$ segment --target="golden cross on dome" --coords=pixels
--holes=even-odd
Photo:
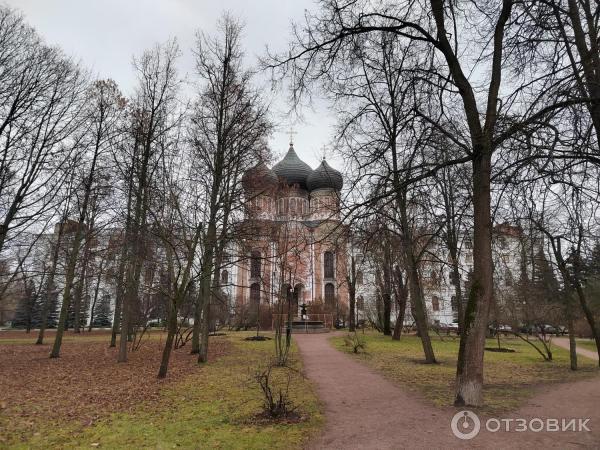
[[[298,133],[295,131],[294,130],[293,126],[289,129],[288,133],[289,137],[289,145],[292,146],[293,146],[293,136]]]

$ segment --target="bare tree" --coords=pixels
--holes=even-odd
[[[14,237],[60,203],[60,187],[68,177],[68,172],[63,170],[75,154],[77,145],[74,133],[80,125],[81,96],[86,84],[85,76],[78,67],[58,49],[50,47],[43,43],[34,30],[26,24],[20,14],[3,5],[0,9],[0,64],[3,68],[0,74],[0,201],[3,207],[0,216],[0,252],[10,236]]]
[[[396,305],[397,315],[394,329],[392,335],[392,340],[400,340],[401,334],[405,319],[405,314],[409,293],[404,278],[403,272],[399,264],[394,265],[394,293],[396,301]]]
[[[541,233],[547,238],[558,269],[563,279],[564,284],[570,288],[579,301],[580,306],[589,325],[600,355],[600,330],[586,294],[584,286],[584,253],[591,251],[589,231],[594,230],[593,224],[596,220],[598,200],[598,193],[592,199],[587,196],[583,188],[563,186],[565,190],[558,195],[555,194],[556,190],[548,189],[542,200],[546,213],[554,215],[554,222],[544,214],[533,217],[534,222]],[[570,339],[572,345],[575,339]],[[583,205],[587,202],[587,207]],[[596,234],[592,231],[592,236]]]
[[[47,319],[50,312],[49,310],[51,306],[51,299],[54,294],[55,284],[55,278],[57,271],[58,263],[60,255],[61,246],[63,242],[63,235],[66,218],[66,214],[63,214],[57,227],[55,228],[54,235],[56,235],[56,240],[51,244],[52,254],[49,271],[46,283],[46,286],[43,297],[44,297],[40,321],[40,326],[36,345],[42,345],[47,325]],[[68,210],[68,205],[64,210]]]
[[[422,151],[420,141],[411,135],[415,125],[413,102],[420,94],[415,91],[415,80],[409,73],[418,50],[402,44],[394,35],[381,33],[356,37],[356,45],[349,53],[349,61],[344,72],[334,69],[332,79],[327,84],[340,111],[339,137],[344,143],[344,152],[353,164],[359,183],[363,185],[376,184],[371,194],[366,200],[373,215],[390,203],[399,214],[388,214],[385,220],[395,222],[397,232],[402,242],[400,247],[407,273],[407,282],[411,295],[411,305],[422,342],[426,361],[435,362],[434,352],[429,340],[427,316],[419,272],[419,263],[422,245],[419,230],[413,224],[418,206],[419,189],[411,189],[405,181],[413,176],[413,167]],[[386,261],[379,272],[379,291],[382,299],[383,333],[391,336],[390,318],[392,299],[393,265],[387,252],[390,247],[384,247],[382,257]],[[387,233],[384,226],[380,233]]]
[[[197,250],[203,229],[203,224],[198,213],[197,191],[190,185],[171,183],[166,190],[168,196],[163,203],[170,208],[170,212],[162,215],[168,219],[163,230],[162,238],[165,245],[170,282],[169,293],[170,301],[168,307],[167,334],[160,367],[158,374],[158,378],[164,378],[167,373],[170,356],[177,330],[177,323],[178,313],[187,295],[192,289],[194,278],[194,264],[197,260]],[[190,193],[190,197],[186,199],[186,191]],[[176,177],[170,176],[171,180]]]
[[[87,125],[84,135],[80,140],[85,149],[80,168],[82,172],[80,197],[78,204],[79,213],[69,250],[65,278],[65,286],[63,292],[61,310],[55,339],[50,357],[59,358],[63,334],[67,323],[69,307],[72,299],[72,291],[82,242],[86,234],[91,232],[90,225],[86,221],[91,203],[97,190],[99,169],[108,146],[112,143],[113,134],[120,116],[120,112],[124,106],[124,102],[114,82],[108,81],[97,81],[90,87],[86,100],[86,109],[85,113]]]
[[[352,332],[356,331],[356,293],[357,275],[356,256],[353,254],[351,254],[350,259],[350,263],[348,272],[346,277],[346,281],[348,286],[349,304],[349,331]]]
[[[262,101],[259,92],[251,83],[252,72],[243,68],[243,53],[241,48],[242,26],[237,20],[225,14],[219,22],[219,35],[214,37],[200,33],[197,40],[196,59],[197,75],[200,81],[200,93],[194,109],[191,127],[192,144],[195,155],[194,159],[198,173],[198,180],[203,186],[206,198],[206,214],[202,240],[202,253],[201,257],[202,271],[199,282],[199,293],[192,340],[192,353],[199,353],[199,362],[205,362],[207,358],[210,315],[211,291],[215,284],[223,249],[223,238],[228,234],[232,212],[240,191],[242,170],[261,152],[264,140],[270,126],[266,119],[267,110]]]
[[[172,40],[163,45],[157,45],[134,60],[134,65],[138,78],[138,88],[130,106],[130,128],[132,147],[130,163],[132,168],[131,199],[131,211],[126,224],[125,237],[126,253],[121,256],[126,258],[124,280],[123,297],[121,303],[120,339],[118,361],[123,362],[127,361],[128,342],[134,309],[139,300],[141,272],[145,258],[145,249],[144,244],[148,242],[147,237],[148,214],[152,201],[153,179],[156,170],[161,164],[164,148],[170,144],[169,138],[174,129],[178,128],[181,118],[177,96],[180,83],[175,66],[179,51],[176,41]]]
[[[409,2],[385,2],[322,0],[317,15],[308,14],[303,29],[296,28],[291,50],[280,57],[272,57],[266,65],[292,78],[292,99],[297,103],[314,83],[329,79],[335,67],[341,68],[362,37],[380,33],[395,35],[409,47],[419,50],[410,73],[417,73],[431,90],[430,101],[440,101],[442,116],[430,117],[417,102],[414,111],[462,150],[460,156],[451,160],[428,159],[419,165],[418,170],[406,183],[429,176],[448,164],[471,163],[471,191],[474,219],[473,245],[474,263],[473,278],[467,299],[457,365],[456,405],[482,405],[483,358],[488,318],[493,299],[493,266],[491,240],[492,226],[491,203],[492,157],[512,136],[574,101],[565,98],[564,92],[548,89],[555,84],[553,78],[541,73],[530,83],[515,82],[513,86],[501,90],[503,77],[521,73],[526,67],[537,75],[536,58],[524,58],[513,64],[521,46],[528,45],[518,38],[522,24],[511,20],[516,9],[528,7],[509,0],[482,5],[471,3],[461,8],[441,0]],[[451,112],[460,123],[458,128],[447,128],[445,118]],[[470,29],[462,25],[476,21],[478,25]],[[466,50],[473,58],[460,57]],[[537,95],[526,97],[525,89]],[[478,73],[486,76],[469,76]],[[525,98],[526,106],[519,100]]]

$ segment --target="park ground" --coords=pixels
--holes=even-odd
[[[524,401],[536,393],[536,388],[559,382],[571,382],[598,375],[598,364],[591,359],[580,356],[578,360],[578,371],[574,372],[570,370],[568,350],[552,344],[553,362],[547,362],[527,343],[517,338],[501,337],[500,346],[515,352],[485,352],[485,364],[484,413],[501,413],[512,410],[522,405]],[[417,393],[435,405],[441,407],[452,404],[458,347],[458,339],[454,336],[432,337],[432,343],[438,364],[432,365],[422,364],[422,349],[420,340],[415,336],[403,336],[400,343],[378,333],[368,332],[363,335],[360,331],[356,336],[364,341],[366,348],[354,357],[410,391]],[[353,353],[352,345],[347,345],[345,335],[333,337],[331,342],[338,350]],[[497,339],[488,339],[486,347],[492,349],[498,346]]]
[[[344,439],[350,439],[345,448],[398,448],[399,439],[413,447],[453,443],[448,418],[457,411],[451,406],[458,339],[433,337],[438,365],[422,365],[420,341],[414,336],[403,336],[399,342],[372,332],[356,334],[365,344],[364,350],[354,355],[345,333],[296,337],[292,353],[293,376],[289,396],[299,412],[294,420],[271,422],[261,418],[262,393],[253,375],[268,363],[274,352],[274,341],[250,342],[244,339],[252,333],[232,332],[211,338],[210,362],[199,367],[188,346],[175,350],[167,379],[156,379],[164,333],[154,331],[137,351],[131,353],[128,364],[116,364],[116,350],[109,348],[107,331],[67,335],[61,358],[50,361],[48,354],[53,335],[49,334],[46,345],[34,346],[35,335],[17,331],[3,331],[0,335],[0,448],[256,448],[339,448]],[[598,375],[597,362],[580,356],[578,373],[569,371],[568,351],[553,345],[553,362],[546,362],[527,344],[516,339],[502,339],[501,346],[513,349],[514,353],[486,353],[486,407],[477,412],[486,416],[511,414],[517,412],[560,411],[569,401],[574,407],[593,400],[584,389],[597,389]],[[481,438],[474,447],[494,443]],[[373,434],[387,436],[382,442],[372,438]],[[366,440],[358,447],[357,432]],[[396,432],[380,433],[382,425]]]
[[[326,427],[310,444],[311,449],[343,448],[348,449],[410,449],[455,448],[512,449],[520,448],[547,449],[597,448],[600,441],[600,379],[594,360],[581,361],[582,370],[577,373],[569,372],[566,351],[553,346],[554,362],[543,362],[525,342],[525,347],[513,339],[500,342],[503,348],[513,348],[514,353],[486,353],[486,374],[489,384],[485,392],[487,407],[474,410],[482,424],[479,434],[467,441],[460,440],[451,432],[450,423],[455,415],[462,417],[463,410],[451,406],[457,342],[449,338],[433,341],[439,364],[426,365],[421,362],[420,343],[414,336],[404,336],[400,342],[372,333],[359,336],[365,345],[364,352],[353,353],[355,340],[339,334],[328,341],[316,335],[298,336],[298,343],[308,377],[316,382],[318,395],[324,404]],[[552,421],[571,418],[589,419],[590,432],[565,430],[558,432],[539,429],[538,421]],[[514,425],[508,431],[486,427],[487,422],[501,420]],[[515,430],[516,420],[536,423],[531,430]],[[490,347],[498,342],[489,341]]]
[[[0,412],[0,448],[199,448],[248,449],[275,448],[300,448],[322,423],[318,401],[309,382],[297,372],[291,383],[290,394],[298,408],[299,416],[291,423],[266,423],[259,417],[263,397],[254,377],[256,371],[267,364],[273,349],[273,341],[251,342],[244,340],[251,333],[229,333],[225,336],[212,337],[208,364],[198,366],[194,355],[189,355],[189,345],[174,352],[167,378],[163,380],[156,379],[164,337],[162,332],[154,332],[130,357],[127,364],[116,364],[116,349],[108,348],[109,335],[104,332],[69,336],[65,339],[61,358],[50,360],[48,356],[53,335],[49,334],[46,345],[34,346],[35,336],[17,332],[0,332],[0,390],[3,394]],[[291,350],[294,367],[301,369],[300,362]]]

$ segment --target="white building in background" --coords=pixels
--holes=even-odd
[[[421,278],[428,317],[430,324],[445,325],[456,323],[458,310],[455,298],[455,287],[452,280],[449,254],[443,243],[438,241],[431,244],[420,268]],[[493,232],[493,244],[495,291],[498,302],[502,302],[504,294],[509,293],[520,276],[522,264],[523,233],[519,227],[504,223],[495,226]],[[369,255],[357,252],[355,248],[355,258],[357,262],[357,290],[356,294],[358,314],[359,319],[366,319],[375,315],[378,292],[376,278],[376,265]],[[469,274],[474,270],[471,237],[462,239],[459,264],[463,301],[468,293]],[[405,318],[405,324],[410,326],[414,322],[411,313],[409,296]],[[394,299],[392,305],[392,323],[398,315]]]

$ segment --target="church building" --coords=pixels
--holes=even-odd
[[[347,226],[341,220],[340,199],[343,182],[342,174],[330,166],[325,159],[314,170],[299,158],[291,142],[289,150],[283,159],[270,168],[263,162],[247,170],[242,179],[246,207],[244,219],[236,230],[234,243],[221,274],[221,287],[228,298],[235,315],[246,314],[251,322],[257,311],[264,314],[263,323],[274,314],[286,312],[289,304],[295,317],[300,317],[304,304],[311,319],[323,320],[327,326],[332,326],[335,319],[346,322],[349,299],[347,282],[350,254],[356,259],[356,282],[357,320],[377,317],[381,288],[378,282],[378,259],[359,247],[353,248]],[[432,325],[447,326],[456,322],[457,312],[454,283],[448,261],[447,251],[438,238],[430,242],[429,253],[436,256],[421,261],[420,273],[428,319]],[[494,227],[494,249],[495,265],[498,272],[495,276],[499,292],[510,293],[512,285],[509,281],[518,275],[520,263],[518,247],[521,241],[519,230],[505,224]],[[460,258],[461,283],[464,293],[473,265],[473,259],[469,236],[465,236]],[[409,299],[404,323],[409,326],[413,323]],[[392,321],[397,315],[395,300],[392,306]]]
[[[304,303],[311,314],[317,312],[332,315],[339,315],[342,309],[346,310],[348,295],[346,283],[346,232],[340,217],[340,194],[343,184],[342,174],[330,166],[325,160],[314,170],[299,158],[291,142],[289,150],[283,159],[271,168],[261,162],[246,172],[242,180],[246,204],[245,219],[237,231],[236,251],[231,253],[240,255],[231,268],[231,273],[229,294],[236,308],[240,306],[267,305],[273,307],[279,304],[292,305],[293,314],[298,314]]]

